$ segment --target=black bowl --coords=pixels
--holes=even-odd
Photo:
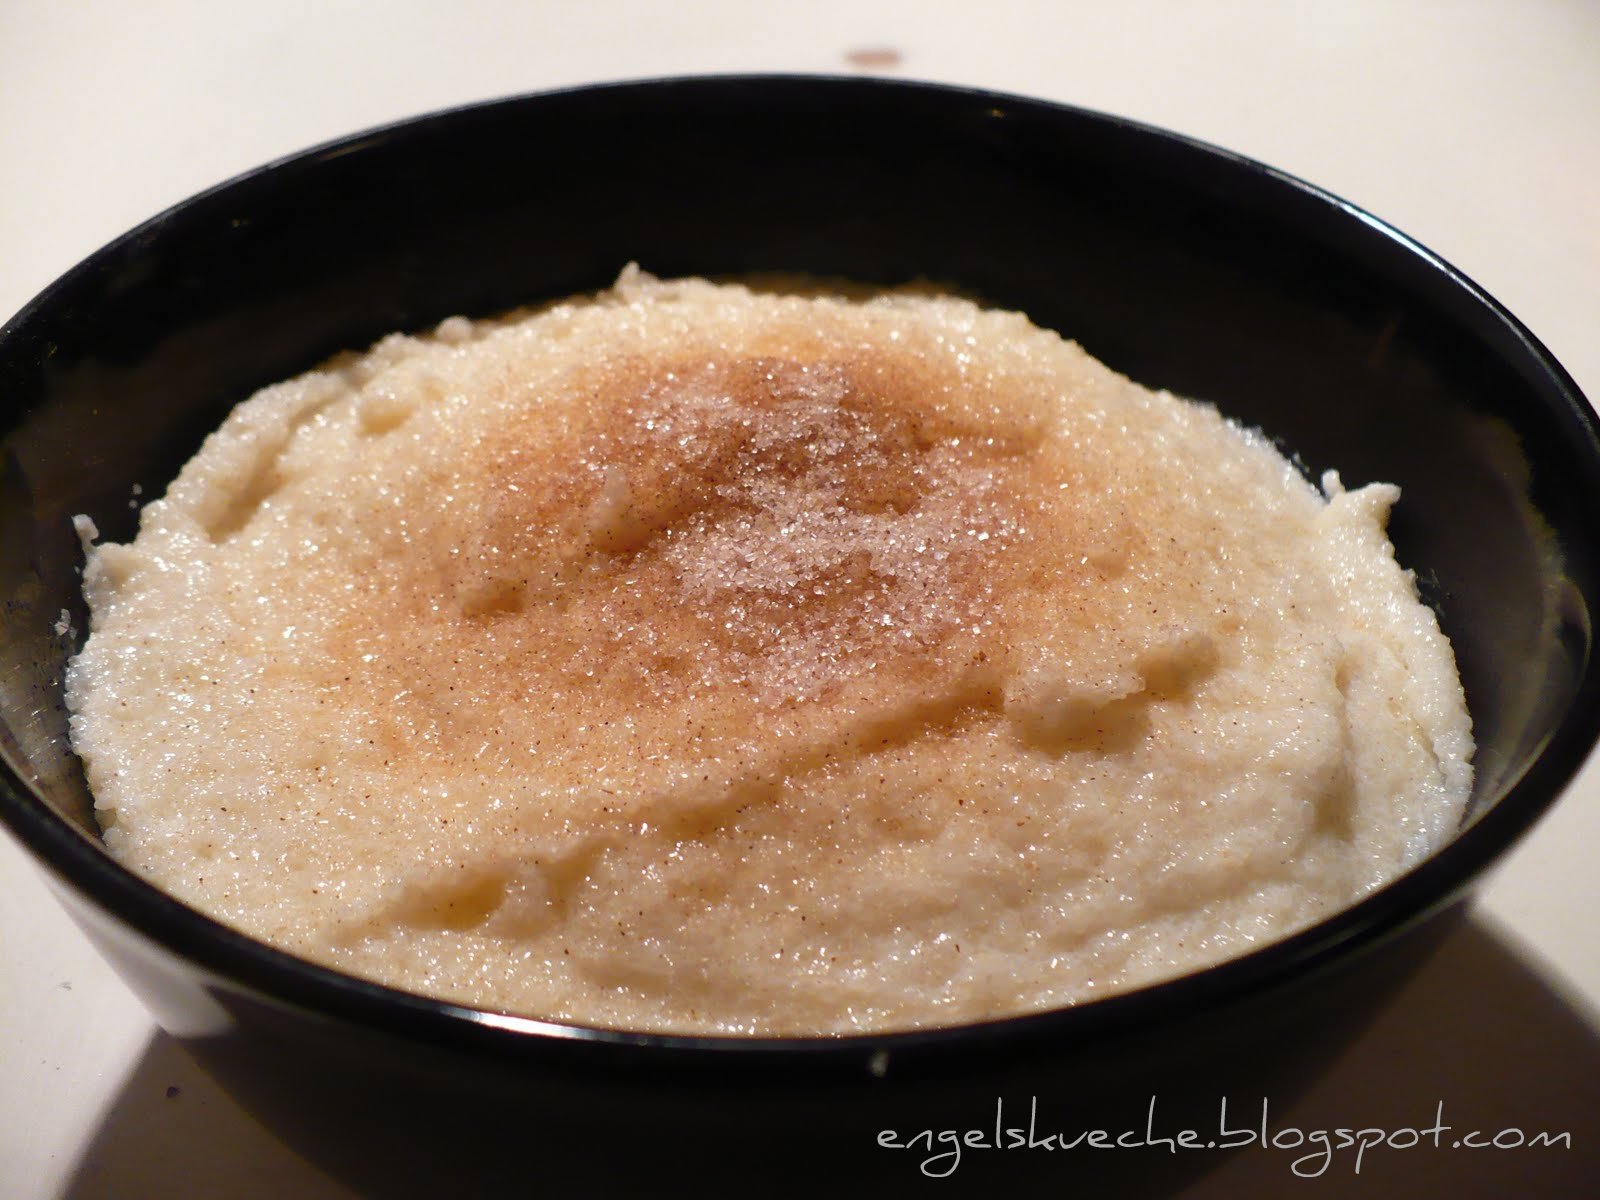
[[[1139,1131],[1155,1170],[1186,1170],[1205,1159],[1161,1140],[1187,1126],[1217,1132],[1216,1100],[1291,1086],[1426,952],[1477,877],[1551,804],[1595,742],[1600,716],[1589,615],[1600,601],[1600,441],[1593,413],[1549,354],[1495,302],[1438,258],[1358,209],[1274,170],[1192,141],[1102,115],[996,94],[879,81],[726,77],[594,87],[465,108],[359,135],[267,166],[177,206],[95,254],[32,302],[0,333],[5,688],[0,809],[82,926],[176,1036],[274,1126],[372,1187],[432,1185],[473,1146],[502,1176],[652,1179],[664,1154],[699,1156],[700,1170],[770,1168],[790,1183],[838,1166],[911,1180],[926,1159],[950,1166],[948,1130],[1022,1127],[1031,1094],[1054,1129]],[[662,275],[797,271],[887,285],[928,278],[1025,312],[1141,382],[1213,401],[1232,417],[1262,427],[1313,471],[1337,466],[1349,484],[1392,479],[1405,492],[1390,532],[1455,647],[1478,739],[1476,790],[1465,826],[1443,851],[1352,908],[1280,943],[1198,974],[1060,1011],[898,1036],[765,1040],[648,1036],[563,1026],[463,1009],[337,975],[243,938],[170,899],[113,863],[100,845],[80,769],[66,742],[60,676],[86,625],[71,516],[88,512],[114,541],[132,536],[131,485],[158,491],[239,398],[385,333],[603,286],[631,259]],[[1075,1178],[1086,1157],[989,1154],[984,1170]],[[878,1145],[878,1131],[929,1132],[908,1154]],[[522,1144],[541,1130],[537,1160]]]

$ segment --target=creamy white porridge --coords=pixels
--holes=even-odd
[[[1142,389],[1026,319],[954,299],[894,293],[856,302],[629,273],[610,291],[508,319],[448,322],[263,391],[238,408],[143,519],[134,543],[93,547],[86,572],[93,635],[67,674],[73,731],[114,855],[186,902],[293,954],[426,994],[543,1017],[638,1029],[801,1034],[936,1025],[1078,1001],[1220,961],[1341,909],[1440,845],[1457,826],[1470,788],[1471,729],[1448,645],[1383,534],[1394,487],[1314,488],[1260,435],[1228,423],[1213,408]]]

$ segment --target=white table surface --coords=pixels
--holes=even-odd
[[[361,128],[460,102],[589,81],[667,74],[762,70],[883,74],[987,86],[1081,104],[1162,125],[1256,157],[1325,186],[1390,221],[1470,274],[1530,326],[1593,398],[1600,398],[1600,5],[1583,0],[1180,0],[842,3],[608,2],[257,0],[230,3],[7,0],[0,4],[0,315],[11,313],[82,256],[173,201],[262,161]],[[1592,762],[1555,811],[1510,855],[1484,892],[1471,923],[1292,1112],[1302,1127],[1423,1125],[1442,1101],[1446,1116],[1481,1129],[1570,1132],[1572,1149],[1374,1151],[1356,1175],[1344,1161],[1319,1180],[1294,1181],[1281,1154],[1247,1151],[1230,1159],[1186,1195],[1317,1194],[1600,1195],[1600,939],[1592,918],[1600,899],[1600,769]],[[290,1196],[313,1200],[351,1195],[256,1125],[162,1034],[64,916],[15,842],[0,835],[0,1193],[7,1197]],[[864,67],[851,54],[890,49],[899,62]]]

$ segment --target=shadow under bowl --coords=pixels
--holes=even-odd
[[[420,1186],[471,1145],[489,1157],[540,1128],[543,1178],[650,1178],[663,1154],[711,1144],[722,1168],[778,1171],[791,1182],[841,1166],[910,1178],[928,1154],[894,1154],[876,1144],[879,1130],[992,1129],[997,1100],[1017,1117],[1032,1095],[1078,1097],[1077,1127],[1144,1130],[1158,1091],[1166,1131],[1215,1120],[1218,1095],[1292,1086],[1421,958],[1482,871],[1545,811],[1584,760],[1600,728],[1590,615],[1599,601],[1600,441],[1594,416],[1568,376],[1506,311],[1444,262],[1359,209],[1267,167],[1182,138],[1107,116],[1004,95],[885,81],[772,77],[662,80],[529,96],[442,113],[351,137],[269,165],[178,205],[95,254],[38,297],[0,331],[3,718],[0,816],[41,863],[68,909],[169,1030],[270,1121],[369,1186]],[[1027,314],[1139,382],[1214,402],[1230,417],[1262,428],[1312,472],[1336,466],[1350,486],[1382,478],[1403,488],[1390,534],[1454,645],[1477,736],[1476,787],[1466,823],[1451,844],[1385,889],[1294,937],[1193,975],[1068,1009],[948,1029],[865,1037],[760,1040],[649,1036],[539,1023],[406,995],[311,966],[227,930],[128,874],[105,854],[67,734],[60,679],[86,625],[72,515],[87,512],[110,541],[133,536],[132,485],[159,490],[240,398],[384,334],[606,286],[630,259],[661,275],[796,272],[888,285],[928,279]],[[1193,1163],[1160,1143],[1147,1151],[1157,1173]]]

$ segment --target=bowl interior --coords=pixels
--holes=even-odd
[[[109,540],[135,532],[138,488],[155,496],[233,404],[260,387],[385,334],[606,285],[628,260],[660,275],[796,271],[881,285],[928,279],[1029,314],[1140,382],[1214,402],[1228,415],[1265,430],[1313,474],[1336,467],[1349,485],[1390,479],[1404,490],[1390,532],[1455,647],[1476,729],[1478,778],[1469,824],[1501,814],[1491,838],[1499,846],[1534,819],[1588,751],[1597,721],[1589,615],[1596,603],[1600,460],[1593,417],[1571,383],[1514,321],[1443,264],[1361,213],[1261,166],[1125,122],[1039,103],[947,89],[856,81],[718,79],[630,85],[520,99],[439,115],[336,143],[254,173],[183,204],[97,254],[36,300],[0,337],[0,393],[4,404],[3,523],[4,784],[9,818],[38,849],[48,841],[38,800],[93,839],[90,802],[65,736],[61,670],[86,630],[72,515],[89,513]]]

